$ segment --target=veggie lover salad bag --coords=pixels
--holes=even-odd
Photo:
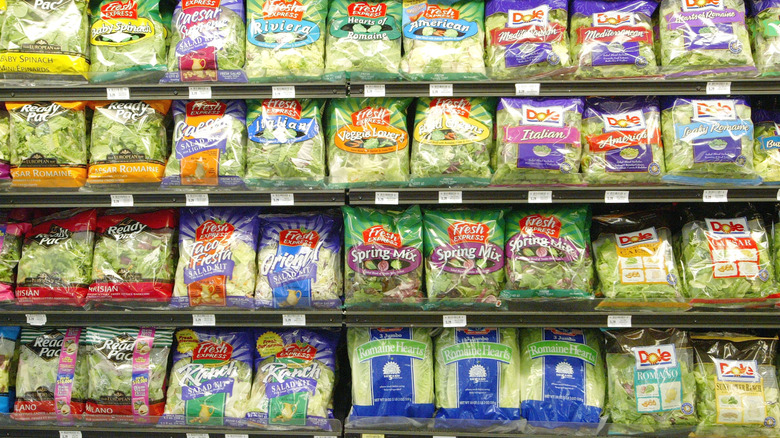
[[[780,2],[776,0],[751,0],[747,1],[749,15],[748,22],[753,50],[757,67],[760,73],[765,76],[776,76],[780,75],[780,22]]]
[[[9,301],[14,301],[14,286],[16,283],[16,269],[20,260],[25,234],[29,232],[31,224],[27,222],[14,222],[4,215],[0,215],[0,302]]]
[[[7,414],[12,411],[16,396],[15,390],[16,382],[16,370],[18,359],[15,355],[17,344],[19,340],[20,331],[20,327],[0,327],[0,413]]]
[[[762,179],[762,183],[775,185],[780,184],[780,111],[773,109],[754,108],[752,111],[752,118],[754,126],[754,137],[753,162],[756,172]]]

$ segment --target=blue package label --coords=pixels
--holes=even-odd
[[[310,118],[298,119],[286,116],[264,116],[256,118],[248,127],[248,132],[249,140],[257,143],[280,144],[288,144],[301,142],[312,139],[319,134],[319,126],[315,119]]]
[[[637,412],[645,414],[662,412],[683,409],[683,390],[681,378],[681,371],[674,345],[666,344],[652,346],[636,347],[632,348],[636,361],[634,373],[634,387]]]
[[[298,20],[287,18],[281,19],[256,19],[252,20],[247,29],[249,42],[259,47],[275,49],[289,49],[296,48],[312,44],[319,40],[321,36],[321,31],[319,27],[316,23],[305,20]]]

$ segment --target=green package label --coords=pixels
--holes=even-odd
[[[776,37],[780,36],[780,20],[762,20],[762,27],[764,31],[763,34],[766,37]]]
[[[634,375],[634,385],[637,413],[655,413],[680,409],[687,414],[692,413],[693,408],[689,403],[683,408],[682,377],[681,369],[678,362],[674,344],[661,345],[633,348],[634,355],[636,360]]]

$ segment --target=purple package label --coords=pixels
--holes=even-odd
[[[226,260],[222,262],[189,268],[184,268],[184,281],[187,285],[204,279],[216,276],[224,276],[229,279],[232,279],[233,270],[235,269],[235,262],[232,260]],[[230,253],[230,245],[228,243],[224,248],[217,250],[226,254]]]
[[[714,25],[737,23],[742,23],[744,26],[745,16],[743,12],[732,9],[717,10],[709,9],[701,11],[681,12],[666,15],[666,19],[668,24],[668,29],[673,30],[681,28],[710,27]]]
[[[694,27],[687,31],[683,34],[686,50],[722,50],[727,49],[736,54],[742,52],[742,44],[733,33],[732,25],[728,24],[720,24],[710,27]]]
[[[151,361],[150,357],[154,341],[155,329],[146,327],[139,330],[133,353],[132,366],[133,370],[132,375],[131,396],[133,415],[136,421],[144,421],[148,418],[149,394],[149,369]],[[139,408],[142,406],[147,408],[143,411]]]
[[[606,172],[647,172],[656,175],[660,173],[660,168],[656,162],[654,164],[651,147],[646,145],[639,145],[613,149],[606,151],[605,155],[606,167]]]
[[[596,66],[615,65],[635,65],[639,67],[643,67],[647,65],[647,60],[639,55],[639,43],[633,42],[620,43],[615,42],[608,44],[600,44],[593,47],[592,56],[592,65]]]
[[[404,275],[414,271],[420,267],[422,258],[421,252],[416,248],[403,246],[398,248],[390,247],[386,245],[372,244],[360,244],[350,248],[347,255],[347,262],[350,269],[363,275],[378,277],[390,277]],[[366,261],[378,259],[383,260],[376,264],[376,269],[370,269],[365,266]],[[401,267],[396,269],[391,261],[398,261]]]
[[[175,159],[182,159],[187,157],[207,150],[216,149],[220,150],[221,153],[225,153],[227,145],[227,139],[223,137],[224,138],[202,138],[182,139],[176,140],[175,151]]]
[[[553,52],[551,44],[547,43],[535,44],[527,43],[508,47],[505,54],[505,64],[507,68],[519,67],[538,64],[546,62],[553,66],[560,64],[560,59],[558,55]]]
[[[316,390],[317,382],[315,379],[307,378],[291,378],[282,382],[270,382],[266,384],[266,396],[270,399],[296,393],[308,392],[314,395]]]
[[[518,159],[517,168],[525,168],[549,170],[559,170],[564,173],[568,173],[572,171],[571,167],[565,160],[565,156],[568,152],[565,144],[553,143],[527,143],[523,144],[518,144]]]
[[[287,352],[287,350],[308,353],[314,353],[313,360],[319,362],[324,366],[335,371],[336,361],[336,350],[339,340],[339,334],[333,331],[325,330],[311,330],[303,328],[296,329],[256,329],[254,336],[255,341],[265,334],[271,332],[280,337],[284,346],[281,352],[270,352],[266,355],[256,348],[253,348],[254,352],[254,363],[255,371],[257,372],[265,360],[283,353]],[[252,345],[257,344],[253,341]]]
[[[740,165],[745,165],[745,158],[741,153],[741,138],[733,138],[727,137],[703,139],[696,139],[692,140],[694,156],[694,163],[701,163],[714,162],[723,163],[736,163]]]
[[[206,381],[196,386],[182,386],[182,400],[192,400],[203,397],[207,397],[213,395],[223,393],[232,395],[234,380],[231,378],[224,377]]]
[[[542,7],[549,7],[550,10],[568,10],[568,2],[565,0],[488,0],[485,7],[485,17],[500,13],[508,14],[510,10],[525,10],[536,9]]]
[[[57,379],[55,385],[54,397],[57,420],[62,421],[71,420],[70,407],[72,396],[72,392],[78,353],[78,349],[81,332],[81,328],[69,328],[64,335],[60,352]]]
[[[11,167],[9,163],[7,162],[2,161],[1,163],[0,161],[0,179],[11,179],[11,176],[10,171]]]
[[[511,127],[505,127],[505,142],[510,143],[516,143],[525,144],[523,143],[537,144],[540,142],[546,142],[579,144],[580,138],[580,133],[578,129],[566,126],[562,127],[548,126],[513,126]]]
[[[504,253],[502,248],[492,243],[465,242],[453,245],[449,244],[436,247],[430,255],[430,263],[435,267],[450,273],[472,275],[481,275],[494,272],[504,268]],[[483,265],[481,268],[479,264]]]

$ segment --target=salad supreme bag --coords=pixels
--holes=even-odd
[[[18,360],[16,358],[15,353],[20,333],[20,327],[0,327],[0,413],[7,414],[11,412],[15,401],[16,369]]]
[[[780,75],[780,32],[780,4],[779,0],[749,0],[747,4],[749,13],[748,23],[753,51],[755,55],[756,66],[761,74],[767,76],[775,76]]]
[[[762,179],[762,183],[767,184],[780,184],[780,112],[774,109],[752,109],[752,119],[754,126],[753,164],[756,172]]]
[[[0,302],[14,300],[14,288],[16,281],[16,271],[20,258],[25,234],[30,231],[31,224],[25,222],[15,223],[3,217],[0,221]]]

